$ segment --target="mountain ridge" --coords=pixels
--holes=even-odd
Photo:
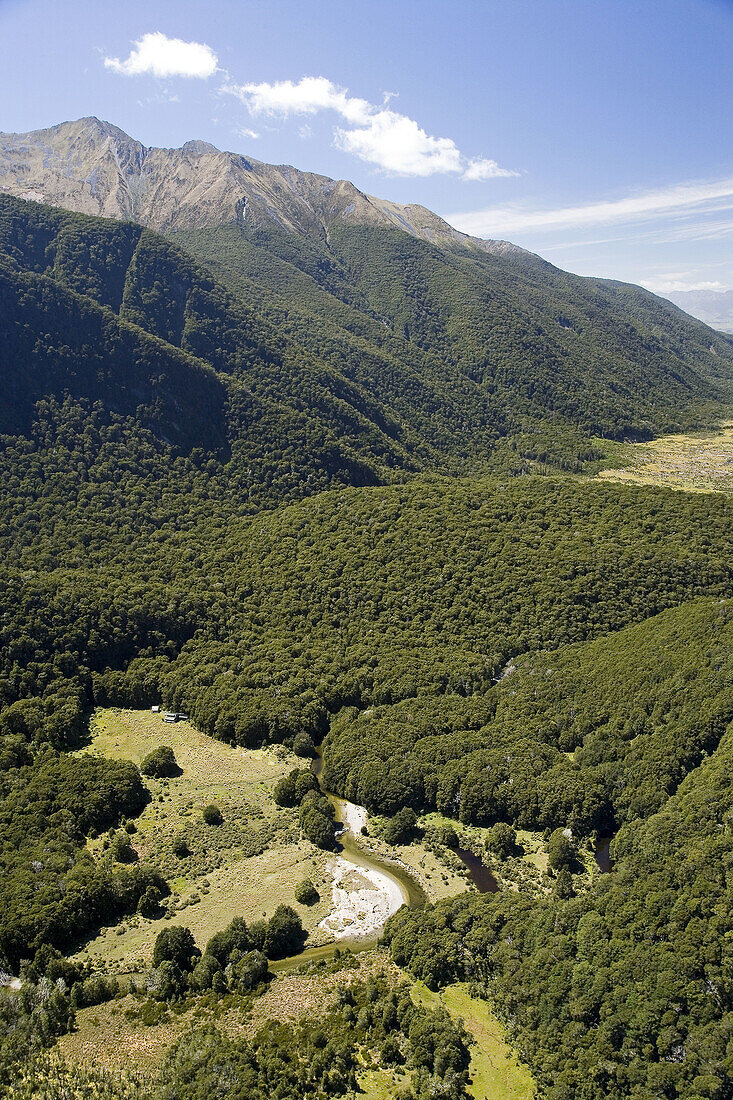
[[[290,165],[272,165],[241,154],[223,151],[200,139],[188,140],[179,149],[147,147],[111,123],[90,116],[39,130],[20,133],[0,133],[0,190],[17,197],[45,202],[81,213],[133,220],[160,231],[207,228],[228,224],[263,227],[273,225],[308,236],[326,237],[334,223],[375,225],[384,228],[398,228],[417,238],[446,247],[458,245],[483,252],[531,256],[522,249],[505,241],[485,241],[459,232],[437,215],[419,204],[400,204],[365,193],[350,182],[300,170]],[[170,180],[178,186],[175,198]]]

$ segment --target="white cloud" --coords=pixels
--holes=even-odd
[[[177,76],[205,79],[211,76],[216,71],[218,62],[216,55],[207,44],[195,42],[186,42],[177,38],[169,38],[161,32],[147,33],[134,43],[134,48],[123,62],[116,58],[105,57],[104,62],[105,67],[119,74],[130,76],[147,74],[162,78]]]
[[[414,120],[390,110],[380,110],[368,119],[367,125],[348,130],[337,127],[335,134],[335,143],[342,150],[394,174],[410,176],[427,176],[438,173],[456,173],[462,170],[461,154],[452,139],[432,137],[424,132]]]
[[[468,165],[463,174],[463,178],[467,180],[484,181],[488,179],[495,178],[516,176],[520,174],[514,171],[501,168],[496,161],[485,158],[474,158],[469,161]]]
[[[648,220],[665,216],[683,215],[693,211],[699,213],[733,207],[733,178],[717,181],[684,183],[653,191],[631,195],[617,200],[597,202],[577,206],[540,210],[529,210],[516,207],[495,207],[472,212],[449,215],[448,220],[460,230],[478,236],[499,236],[528,230],[547,231]]]
[[[251,129],[247,128],[238,128],[236,132],[242,138],[255,140],[259,138],[259,133]]]
[[[416,121],[389,108],[388,103],[395,93],[387,93],[381,106],[352,95],[324,77],[304,77],[298,83],[289,80],[272,83],[227,84],[223,90],[237,96],[254,116],[265,114],[286,117],[293,115],[312,115],[324,111],[333,111],[349,124],[349,128],[337,127],[334,132],[334,140],[337,147],[389,173],[413,176],[426,176],[438,173],[460,173],[466,180],[484,180],[498,176],[517,175],[484,158],[469,159],[462,154],[452,139],[431,136],[422,129]]]

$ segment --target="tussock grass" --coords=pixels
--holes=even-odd
[[[712,432],[664,436],[646,443],[626,444],[623,451],[625,463],[618,468],[601,470],[597,477],[608,481],[652,485],[701,492],[723,491],[733,493],[733,422],[723,423],[717,432]]]
[[[169,725],[150,711],[99,709],[92,718],[90,744],[83,750],[139,763],[158,744],[170,744],[182,774],[172,779],[145,779],[153,797],[136,822],[131,841],[140,858],[161,868],[174,892],[159,919],[128,918],[116,927],[103,929],[81,951],[119,971],[138,972],[148,965],[154,939],[162,927],[176,923],[190,927],[200,948],[237,914],[250,921],[270,915],[280,903],[293,905],[318,943],[317,924],[327,913],[331,891],[325,854],[300,837],[296,811],[277,807],[271,794],[278,779],[301,762],[281,747],[249,750],[227,745],[204,735],[187,721]],[[299,905],[294,898],[295,885],[305,877],[312,878],[323,900],[311,907]],[[213,827],[203,822],[202,809],[213,801],[221,808],[223,824]],[[172,841],[180,835],[185,838],[190,854],[181,859],[174,854]],[[103,838],[91,842],[92,850],[101,851]]]

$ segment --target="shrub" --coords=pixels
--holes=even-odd
[[[221,824],[223,820],[222,812],[216,804],[208,804],[203,811],[202,816],[205,823],[211,826],[217,826]]]
[[[179,858],[185,858],[191,853],[187,841],[183,835],[180,834],[174,838],[172,845],[174,854]]]
[[[320,896],[316,888],[310,879],[305,879],[296,885],[294,892],[295,899],[301,904],[310,906],[314,904],[318,901]]]
[[[140,766],[140,770],[144,775],[154,778],[161,778],[174,776],[178,774],[179,770],[173,750],[169,745],[160,745],[145,756]]]

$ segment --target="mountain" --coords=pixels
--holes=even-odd
[[[733,333],[733,290],[721,291],[711,290],[677,292],[666,295],[669,299],[686,312],[702,320],[714,328],[727,332]]]
[[[322,744],[326,788],[386,815],[420,812],[426,854],[456,865],[446,845],[472,848],[502,884],[496,895],[470,892],[396,913],[384,931],[394,962],[433,989],[459,981],[492,1004],[548,1100],[731,1096],[731,776],[733,772],[733,515],[727,495],[612,484],[577,476],[603,455],[604,437],[637,438],[716,416],[733,380],[733,342],[645,290],[608,281],[576,278],[510,246],[480,246],[414,212],[406,232],[383,204],[333,183],[329,207],[317,178],[258,165],[245,185],[227,183],[227,156],[193,142],[179,151],[148,151],[104,123],[68,125],[6,141],[0,207],[0,863],[0,978],[20,972],[23,986],[0,995],[0,1097],[72,1094],[130,1099],[210,1096],[224,1079],[250,1094],[312,1095],[314,1087],[345,1092],[344,1050],[380,1069],[402,1062],[396,1088],[415,1096],[437,1095],[425,1066],[446,1063],[444,1096],[468,1096],[453,1066],[469,1065],[439,1010],[423,1016],[401,982],[384,1001],[370,975],[362,1001],[351,955],[311,973],[344,983],[333,1013],[313,1017],[313,1044],[281,1026],[260,1029],[264,1053],[231,1060],[238,1039],[209,1026],[181,1036],[159,1075],[140,1078],[131,1044],[127,1075],[90,1079],[42,1049],[75,1025],[94,1028],[129,987],[137,1047],[166,1012],[198,1019],[239,1002],[247,1012],[266,985],[239,984],[273,926],[240,918],[279,901],[264,860],[292,869],[298,826],[316,806],[265,813],[256,800],[212,827],[193,795],[194,761],[153,789],[152,817],[134,823],[151,794],[134,764],[85,751],[93,708],[167,707],[188,713],[199,730],[242,750],[269,744]],[[118,980],[78,938],[102,925],[163,939]],[[185,970],[155,951],[185,939],[193,907],[230,956]],[[214,859],[234,841],[237,864],[231,901],[203,876],[199,855]],[[244,830],[264,841],[254,874],[242,872]],[[595,873],[593,846],[616,830],[608,874]],[[267,801],[276,777],[259,759],[251,778]],[[201,193],[190,187],[198,163],[221,157]],[[132,752],[115,716],[107,730],[116,755]],[[115,217],[63,209],[91,201]],[[301,1084],[284,1084],[278,1066],[292,1066]],[[422,1044],[410,1052],[395,1020]],[[141,223],[161,214],[166,233]],[[156,742],[168,727],[145,725]]]
[[[148,148],[111,124],[91,117],[24,134],[0,134],[0,189],[17,197],[43,202],[84,213],[136,221],[161,231],[231,225],[259,228],[275,226],[304,235],[325,238],[334,223],[400,229],[420,239],[439,244],[458,243],[488,252],[519,253],[523,252],[507,242],[487,242],[466,236],[420,205],[402,205],[362,193],[351,182],[299,171],[288,165],[274,166],[232,152],[223,152],[203,140],[190,140],[179,149]]]
[[[350,183],[257,162],[194,140],[177,150],[149,149],[108,123],[91,118],[21,135],[0,135],[0,186],[7,194],[86,213],[134,221],[162,231],[200,263],[186,285],[212,278],[240,313],[269,360],[297,361],[298,386],[274,391],[279,402],[296,402],[298,416],[320,418],[324,406],[344,399],[391,438],[403,451],[380,464],[408,468],[436,464],[455,470],[467,461],[484,464],[505,440],[511,466],[548,458],[571,468],[589,454],[588,435],[636,439],[709,421],[733,381],[733,343],[646,291],[624,284],[573,276],[512,245],[467,238],[421,206],[400,206],[363,194]],[[197,355],[185,318],[193,297],[181,294],[165,276],[166,294],[177,300],[177,331],[163,333],[155,307],[147,310],[150,331]],[[316,369],[318,394],[301,406],[315,379],[303,386],[302,369]],[[343,425],[330,414],[334,439],[342,437]],[[145,277],[155,280],[154,263]]]

